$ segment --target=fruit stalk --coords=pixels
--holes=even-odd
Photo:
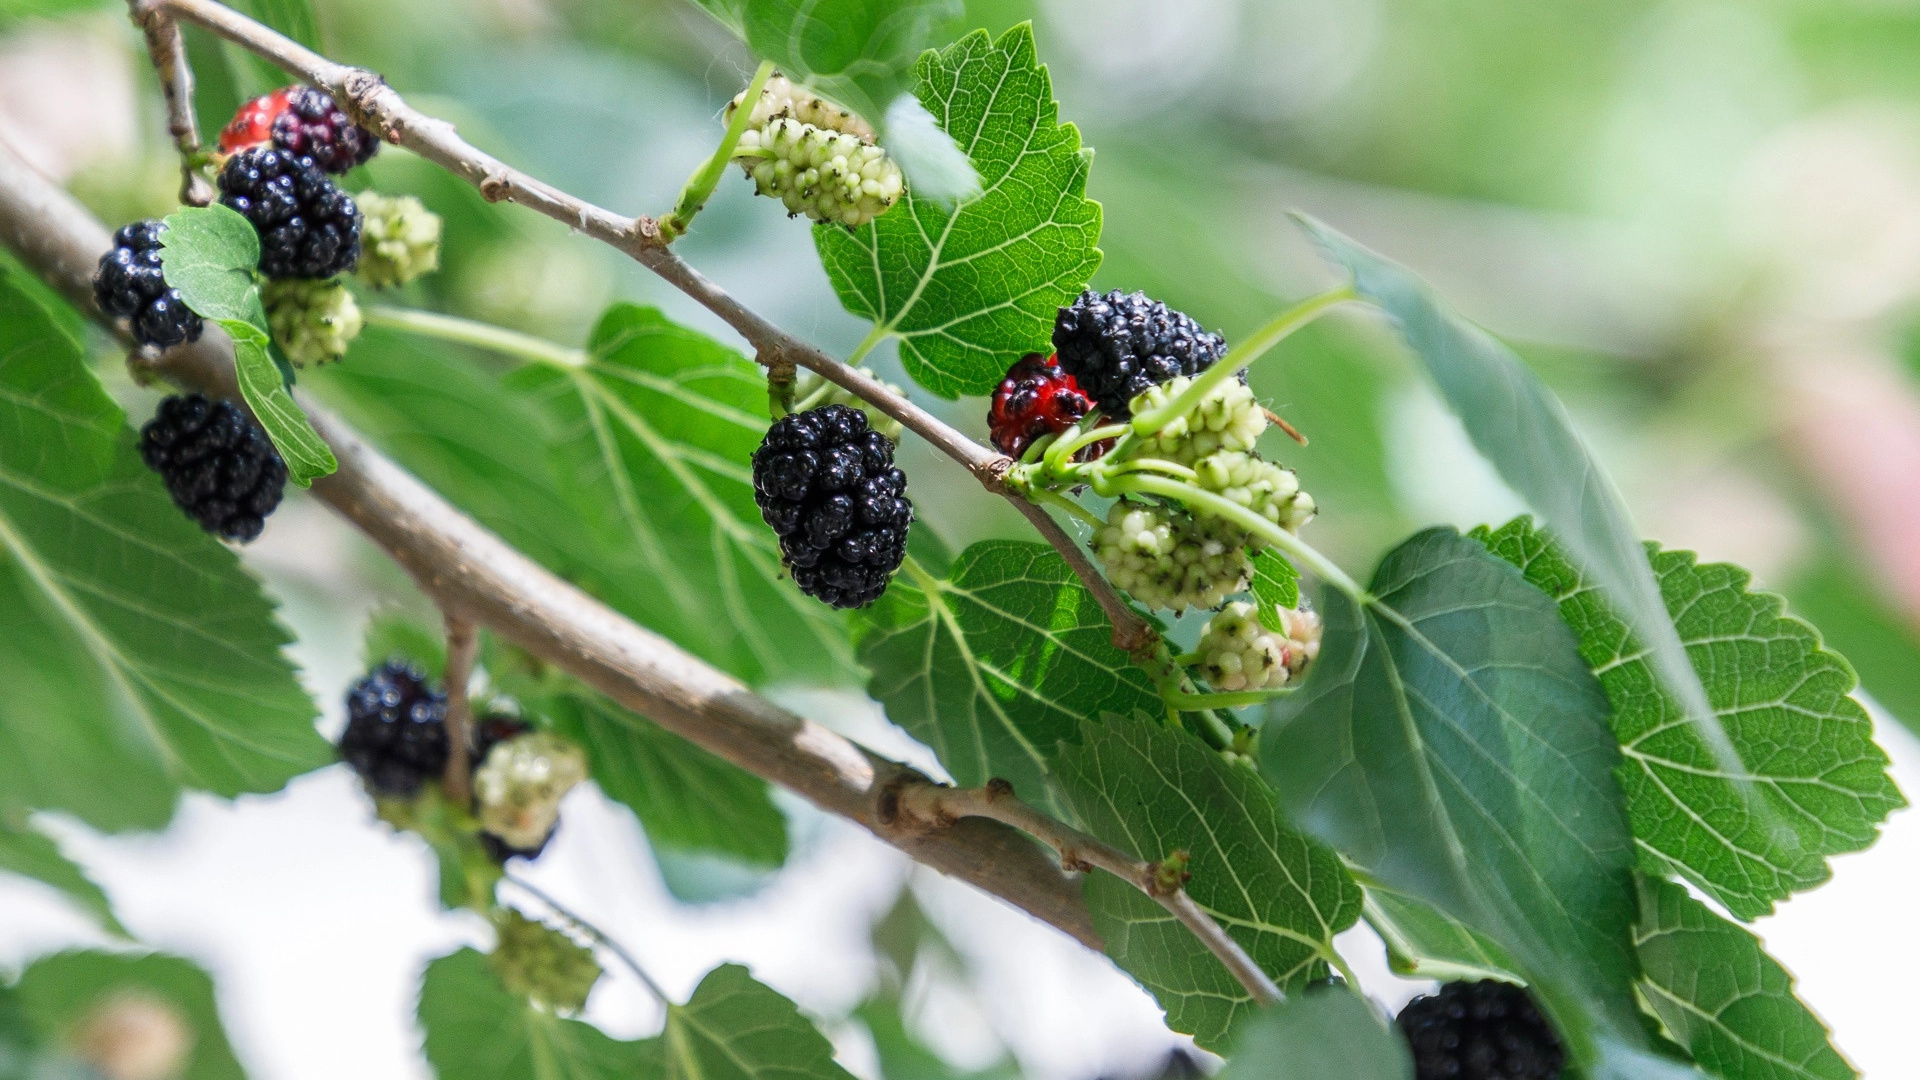
[[[675,208],[659,219],[660,234],[664,242],[670,243],[686,232],[694,218],[711,196],[731,161],[735,148],[751,123],[753,110],[750,103],[748,107],[736,109],[721,142],[709,158],[685,184]],[[751,103],[758,100],[765,85],[774,72],[772,61],[763,61],[744,92],[744,101]]]
[[[472,798],[472,768],[470,742],[473,720],[469,689],[473,667],[478,653],[478,634],[475,624],[449,612],[445,617],[446,664],[444,674],[447,702],[445,722],[449,743],[449,755],[442,781],[447,797],[457,805],[468,806]]]

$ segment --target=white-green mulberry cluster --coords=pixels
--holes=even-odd
[[[558,930],[527,918],[517,911],[508,908],[496,917],[497,945],[488,960],[506,989],[555,1012],[576,1013],[583,1007],[602,970],[592,951]]]
[[[1152,436],[1141,441],[1137,456],[1158,458],[1188,465],[1222,450],[1251,453],[1269,424],[1266,413],[1246,384],[1232,377],[1209,390],[1189,413],[1173,419]],[[1136,396],[1129,405],[1135,417],[1164,406],[1190,387],[1192,379],[1181,375],[1164,384],[1157,385]]]
[[[282,278],[268,281],[261,293],[272,337],[290,361],[297,365],[335,361],[344,357],[351,342],[363,329],[362,315],[352,294],[338,279]]]
[[[1275,633],[1261,624],[1254,604],[1236,600],[1210,619],[1197,646],[1200,673],[1214,689],[1229,692],[1280,687],[1295,677],[1318,655],[1322,628],[1317,615],[1305,609],[1277,608],[1285,633]]]
[[[1179,612],[1189,607],[1216,608],[1230,595],[1248,588],[1252,568],[1246,535],[1239,530],[1155,505],[1119,500],[1111,507],[1105,525],[1095,535],[1092,547],[1111,583],[1150,606]]]
[[[760,129],[776,119],[792,119],[820,129],[854,135],[868,141],[874,138],[875,132],[865,120],[850,110],[828,101],[797,85],[783,75],[775,73],[767,81],[748,121],[751,129]],[[744,91],[730,102],[723,113],[723,121],[730,123],[745,96]]]
[[[805,214],[815,221],[857,227],[879,216],[897,202],[904,190],[904,176],[886,151],[875,143],[872,129],[852,113],[776,76],[764,91],[732,156],[755,182],[758,193],[781,200],[791,215]],[[728,109],[729,118],[741,103],[738,98]]]
[[[370,190],[354,196],[362,215],[361,254],[354,272],[369,285],[376,288],[398,287],[438,268],[443,221],[415,196],[388,196]]]
[[[567,792],[587,776],[586,758],[578,747],[548,732],[533,732],[496,744],[472,777],[479,818],[484,829],[515,848],[530,849],[540,847],[558,820],[560,802]]]
[[[1244,451],[1220,450],[1193,463],[1198,486],[1244,507],[1289,532],[1296,532],[1315,515],[1317,507],[1311,496],[1300,489],[1297,475],[1291,470]],[[1212,517],[1212,511],[1203,505],[1191,508],[1197,516]]]

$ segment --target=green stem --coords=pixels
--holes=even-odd
[[[1198,480],[1197,474],[1192,468],[1170,461],[1154,458],[1143,458],[1130,461],[1122,461],[1108,467],[1093,470],[1106,477],[1115,477],[1143,472],[1158,472],[1192,484]]]
[[[658,223],[662,237],[669,242],[685,234],[697,214],[710,198],[725,170],[733,158],[737,145],[747,129],[766,83],[774,71],[774,64],[768,60],[759,66],[731,120],[721,142],[712,155],[687,181],[675,209],[661,218]]]
[[[1182,482],[1148,474],[1132,474],[1113,479],[1104,490],[1095,487],[1102,494],[1119,494],[1133,492],[1159,495],[1182,502],[1191,508],[1200,508],[1229,521],[1283,551],[1296,562],[1359,602],[1364,603],[1371,599],[1364,589],[1336,564],[1295,535],[1231,500]]]
[[[1213,693],[1187,693],[1163,690],[1162,699],[1182,711],[1197,711],[1211,709],[1236,708],[1262,704],[1289,693],[1290,689]]]
[[[525,360],[572,368],[584,367],[590,359],[585,350],[573,349],[526,334],[485,323],[428,311],[368,304],[360,310],[365,323],[427,337],[476,347]]]
[[[1108,438],[1117,438],[1128,431],[1126,424],[1106,424],[1087,429],[1081,427],[1088,421],[1084,420],[1062,433],[1059,440],[1048,450],[1044,459],[1049,473],[1066,478],[1071,469],[1072,458],[1086,447]]]
[[[1029,496],[1033,501],[1053,505],[1065,510],[1096,530],[1104,528],[1106,523],[1089,510],[1070,498],[1045,488],[1030,489]]]
[[[1045,452],[1057,441],[1059,436],[1054,433],[1049,433],[1036,440],[1027,447],[1020,459],[1020,464],[1030,464],[1041,459]]]
[[[1191,411],[1210,390],[1235,375],[1287,337],[1339,303],[1358,298],[1353,286],[1348,284],[1309,298],[1291,307],[1234,347],[1225,358],[1193,380],[1180,394],[1160,408],[1137,414],[1131,419],[1132,430],[1144,436],[1151,436],[1179,417]]]
[[[1357,994],[1362,994],[1362,984],[1353,970],[1341,954],[1334,950],[1329,949],[1324,955],[1325,959],[1341,973],[1351,991]]]
[[[846,364],[851,367],[857,367],[865,356],[892,334],[891,329],[882,324],[876,323],[866,336],[858,344],[846,360]]]

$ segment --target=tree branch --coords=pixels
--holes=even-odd
[[[198,169],[198,159],[202,151],[193,104],[193,78],[180,29],[171,17],[157,5],[135,4],[129,12],[144,34],[150,59],[159,79],[167,107],[169,130],[179,153],[182,181],[179,197],[184,204],[203,207],[211,205],[215,190]]]
[[[977,443],[871,377],[791,335],[749,309],[670,250],[657,222],[646,216],[630,217],[596,206],[511,167],[464,141],[451,124],[416,111],[375,72],[334,62],[259,23],[212,0],[131,0],[137,14],[155,10],[195,23],[275,63],[292,74],[330,93],[362,126],[465,179],[491,201],[507,201],[526,206],[629,255],[725,321],[753,347],[758,362],[776,371],[788,363],[808,368],[878,408],[973,473],[985,487],[1012,500],[1070,564],[1113,623],[1115,645],[1134,653],[1157,636],[1151,626],[1120,597],[1068,535],[1020,493],[1008,489],[1003,482],[1012,460]]]
[[[448,612],[445,617],[446,664],[443,678],[447,700],[445,722],[449,743],[449,757],[443,773],[443,787],[449,800],[463,808],[468,808],[472,800],[471,732],[473,728],[473,718],[469,693],[469,685],[478,651],[478,633],[474,623]]]
[[[904,783],[925,781],[921,774],[758,697],[736,680],[617,613],[511,548],[366,443],[351,427],[303,396],[301,404],[340,462],[339,471],[316,482],[311,491],[385,549],[444,611],[457,612],[715,755],[797,793],[827,812],[852,820],[923,863],[994,894],[1096,949],[1101,945],[1078,889],[1029,838],[999,823],[972,820],[935,834],[912,823],[881,820],[882,796]],[[77,307],[126,335],[93,305],[90,275],[112,242],[106,229],[72,198],[0,143],[0,241]],[[178,384],[239,402],[230,339],[210,324],[199,341],[140,364]]]
[[[1142,861],[1109,844],[1050,817],[1018,800],[1009,782],[995,778],[982,788],[961,789],[924,782],[902,786],[894,802],[896,813],[942,831],[968,819],[991,819],[1021,830],[1055,849],[1067,870],[1101,869],[1131,884],[1170,912],[1212,952],[1259,1005],[1273,1004],[1284,998],[1279,988],[1213,918],[1196,904],[1183,888],[1184,873],[1171,871],[1169,865]],[[1169,862],[1184,867],[1184,853],[1169,853]]]

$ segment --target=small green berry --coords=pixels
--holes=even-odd
[[[1285,633],[1270,632],[1259,620],[1254,604],[1238,600],[1229,604],[1209,621],[1196,648],[1201,655],[1200,672],[1217,691],[1257,690],[1281,686],[1297,676],[1320,651],[1321,625],[1316,613],[1302,609],[1278,608],[1278,614]]]
[[[442,219],[414,196],[387,196],[371,190],[354,196],[362,215],[361,254],[355,273],[370,286],[380,289],[401,286],[438,268],[443,227]]]
[[[875,140],[873,129],[857,115],[777,75],[769,80],[752,112],[749,125],[736,147],[733,160],[754,180],[758,193],[782,200],[791,215],[805,214],[815,221],[857,227],[877,217],[897,202],[905,187],[901,169]],[[743,93],[726,109],[729,120],[742,103]]]
[[[361,331],[363,324],[361,313],[351,292],[337,279],[318,280],[297,278],[284,278],[267,282],[262,294],[273,339],[294,364],[323,363],[343,358],[351,342]]]
[[[602,971],[591,950],[560,931],[533,920],[509,908],[496,917],[497,945],[488,960],[506,989],[559,1013],[577,1013],[585,1004]]]

